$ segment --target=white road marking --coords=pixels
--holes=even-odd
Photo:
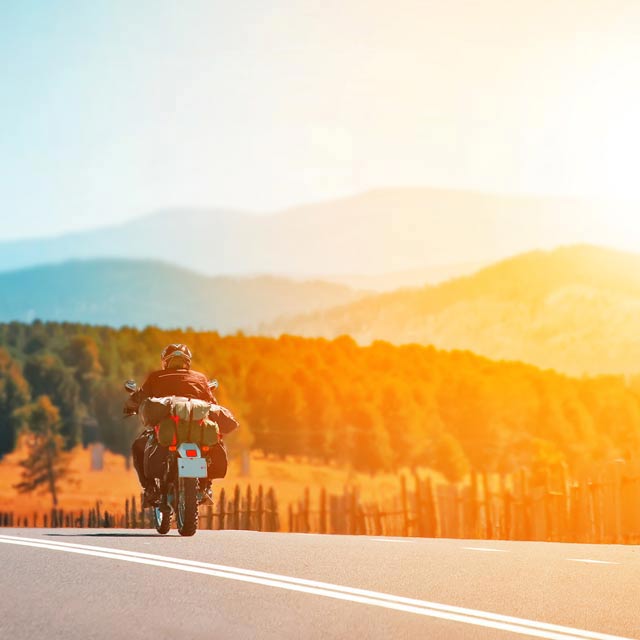
[[[569,558],[568,561],[584,563],[593,564],[615,565],[619,565],[621,563],[616,562],[606,561],[587,559],[581,559]]]
[[[508,550],[492,548],[476,547],[463,547],[463,549],[468,550],[486,552],[490,552],[509,553],[509,551]]]
[[[118,549],[13,536],[0,535],[0,543],[9,544],[116,560],[177,570],[277,588],[363,604],[425,616],[518,633],[527,636],[558,640],[632,640],[624,637],[583,630],[478,610],[459,607],[323,582],[246,569]]]
[[[407,544],[405,543],[409,542],[413,542],[415,541],[409,540],[405,540],[407,541],[393,539],[375,538],[367,538],[371,541],[376,542],[399,543]]]

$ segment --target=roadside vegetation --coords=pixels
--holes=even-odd
[[[141,381],[150,370],[157,368],[162,347],[172,341],[187,342],[195,352],[194,367],[220,380],[219,402],[233,409],[243,428],[228,442],[233,456],[257,449],[279,460],[291,456],[370,474],[394,472],[403,467],[435,469],[453,482],[461,479],[470,471],[506,472],[564,462],[573,472],[596,461],[635,456],[640,448],[640,397],[635,380],[616,375],[577,379],[516,362],[495,362],[467,352],[446,352],[418,345],[394,346],[380,341],[363,348],[346,336],[332,341],[285,336],[277,339],[239,335],[225,337],[209,332],[118,329],[71,324],[35,323],[0,324],[0,455],[14,451],[18,435],[38,432],[24,414],[29,405],[49,406],[58,413],[55,428],[67,451],[77,445],[100,441],[113,453],[128,455],[131,441],[140,428],[136,419],[122,420],[123,380],[130,377]]]

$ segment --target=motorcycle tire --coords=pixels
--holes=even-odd
[[[157,532],[163,535],[168,533],[171,527],[171,521],[172,511],[170,507],[157,506],[153,508],[155,527]]]
[[[198,482],[197,478],[180,478],[178,483],[176,499],[176,517],[178,532],[183,536],[193,536],[196,532],[198,528],[198,505],[197,494]]]

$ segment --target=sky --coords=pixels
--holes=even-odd
[[[100,0],[4,0],[0,12],[0,239],[52,234],[126,220],[166,206],[206,206],[269,212],[300,203],[328,199],[379,187],[409,185],[472,189],[498,193],[557,194],[640,200],[637,157],[640,147],[640,3],[636,0],[394,0],[243,0],[228,1]],[[640,232],[640,224],[611,214],[608,221],[623,233]]]

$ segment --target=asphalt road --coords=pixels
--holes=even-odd
[[[537,637],[558,639],[583,638],[598,640],[621,637],[640,638],[640,552],[637,547],[514,542],[414,539],[260,533],[243,531],[199,531],[194,538],[181,539],[173,530],[166,538],[147,530],[0,529],[0,638],[4,640],[177,639],[358,639],[447,638],[478,639]]]

